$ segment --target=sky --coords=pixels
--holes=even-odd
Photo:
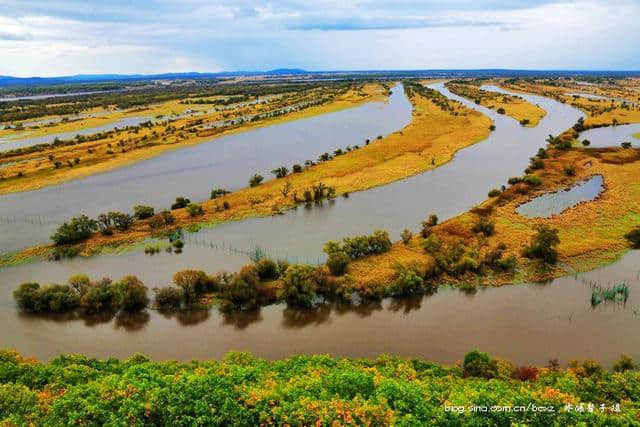
[[[0,75],[25,76],[53,76],[77,74],[124,73],[205,72],[299,68],[310,70],[472,69],[481,68],[619,70],[640,70],[640,0],[444,0],[285,0],[263,1],[233,0],[138,0],[0,0]]]

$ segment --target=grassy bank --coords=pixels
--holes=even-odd
[[[553,362],[547,368],[519,367],[503,360],[492,360],[484,353],[470,352],[459,366],[448,367],[422,360],[381,356],[376,359],[336,359],[326,355],[293,357],[285,360],[268,361],[243,353],[230,353],[222,361],[156,362],[139,355],[123,361],[115,359],[99,360],[81,356],[60,356],[45,365],[10,351],[2,351],[0,355],[0,422],[4,425],[230,425],[243,426],[266,425],[367,425],[371,426],[394,425],[537,425],[639,425],[640,375],[629,359],[617,365],[618,372],[607,372],[591,361],[572,363],[569,369],[561,369]]]

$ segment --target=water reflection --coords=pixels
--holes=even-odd
[[[558,215],[568,209],[576,206],[581,203],[592,201],[598,198],[604,189],[604,180],[602,175],[596,175],[565,189],[546,193],[518,206],[516,210],[519,214],[527,217],[540,218],[548,218],[554,215]]]

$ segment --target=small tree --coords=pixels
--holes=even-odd
[[[546,225],[542,225],[537,228],[537,233],[532,237],[530,245],[524,249],[523,255],[527,257],[539,259],[548,264],[556,264],[558,255],[555,247],[561,242],[558,235],[559,231]]]
[[[189,203],[186,207],[187,212],[193,217],[201,215],[204,213],[202,206],[198,204],[194,203]]]
[[[474,377],[487,378],[487,379],[495,377],[497,373],[497,366],[489,357],[487,353],[480,352],[475,350],[466,354],[463,363],[463,372],[465,377]]]
[[[639,249],[640,249],[640,227],[638,227],[631,231],[625,235],[625,238],[631,242],[634,248]]]
[[[345,274],[349,263],[350,259],[344,252],[338,251],[330,254],[327,260],[326,264],[329,269],[333,275],[337,276],[341,276]]]
[[[135,218],[140,220],[150,218],[154,215],[154,208],[150,206],[139,205],[135,205],[137,206],[134,206],[134,214]]]
[[[410,243],[412,236],[413,238],[412,232],[408,229],[404,229],[402,233],[401,234],[401,238],[404,244],[407,245]]]
[[[287,168],[283,166],[280,167],[275,169],[270,172],[276,176],[276,178],[283,178],[287,176],[288,172],[289,172]]]
[[[283,278],[283,296],[287,302],[292,305],[307,307],[311,306],[315,297],[315,284],[313,280],[314,267],[309,265],[291,265],[286,271]]]
[[[171,209],[173,210],[185,208],[190,203],[190,199],[182,197],[177,197],[175,202],[171,205]]]
[[[249,183],[250,187],[255,187],[257,186],[263,181],[264,177],[258,174],[254,174],[249,180]]]

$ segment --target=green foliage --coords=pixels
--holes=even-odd
[[[257,186],[263,181],[264,177],[258,174],[254,174],[249,180],[249,183],[250,187],[255,187]]]
[[[14,291],[14,298],[19,307],[27,311],[38,313],[59,313],[69,311],[78,308],[80,300],[79,296],[75,290],[69,285],[63,285],[53,284],[42,287],[36,283],[24,283]]]
[[[223,196],[230,193],[230,191],[223,189],[219,188],[211,190],[210,199],[215,199],[219,197]]]
[[[175,309],[180,308],[183,299],[184,293],[183,289],[181,288],[169,286],[164,287],[160,288],[156,291],[156,302],[159,307],[163,309]]]
[[[186,207],[187,205],[191,203],[190,199],[182,197],[177,197],[175,201],[171,206],[171,210],[181,209]]]
[[[261,280],[273,280],[279,278],[280,271],[278,265],[272,260],[268,258],[260,258],[255,264],[255,268],[258,275]]]
[[[183,270],[174,274],[173,279],[174,284],[179,287],[182,288],[185,299],[188,304],[195,302],[198,297],[203,293],[215,290],[217,284],[214,278],[210,278],[205,272],[198,270]]]
[[[149,218],[153,217],[154,213],[154,208],[150,206],[139,205],[135,205],[137,206],[134,206],[134,214],[135,218],[140,220]]]
[[[605,372],[594,362],[572,363],[570,370],[537,370],[535,377],[531,374],[535,368],[515,368],[513,376],[498,374],[500,366],[483,353],[473,352],[466,356],[463,369],[446,367],[421,360],[407,360],[386,356],[371,360],[334,359],[328,356],[297,356],[282,360],[266,361],[244,353],[231,353],[219,361],[195,361],[187,363],[150,361],[142,356],[135,356],[127,360],[99,360],[82,356],[60,356],[46,364],[29,361],[12,351],[0,351],[0,422],[9,425],[223,425],[227,426],[280,425],[327,425],[338,424],[382,426],[499,425],[637,425],[640,372],[626,369],[614,374]],[[529,405],[555,407],[553,414],[543,411],[506,411],[488,414],[481,411],[466,411],[460,414],[445,410],[445,406],[498,405]],[[620,402],[620,411],[563,411],[566,402],[584,402],[603,403],[608,408]]]
[[[97,223],[95,220],[88,218],[85,214],[78,217],[72,218],[70,222],[66,222],[61,225],[51,237],[51,238],[56,245],[60,245],[76,243],[87,239],[91,234],[97,230]]]
[[[472,231],[477,234],[481,233],[488,237],[493,235],[495,227],[494,223],[485,217],[481,217],[476,224],[472,227]]]
[[[634,248],[639,249],[640,249],[640,227],[637,227],[625,235],[625,238],[631,243]]]
[[[345,253],[340,251],[337,251],[330,254],[326,262],[326,264],[332,274],[336,276],[341,276],[345,274],[347,270],[349,264],[351,260]]]
[[[401,234],[401,238],[404,244],[407,245],[409,244],[413,236],[412,232],[408,229],[404,229],[402,233]]]
[[[469,377],[492,378],[497,375],[497,365],[489,358],[488,354],[474,350],[465,355],[463,365],[463,372],[464,376]]]
[[[412,269],[401,269],[398,273],[398,275],[390,290],[390,294],[396,297],[413,295],[418,293],[423,289],[424,281],[422,277]]]
[[[275,169],[270,172],[276,176],[276,178],[282,178],[286,177],[289,171],[285,166],[281,166],[281,167]]]
[[[577,170],[575,165],[569,165],[565,167],[564,168],[563,170],[566,175],[572,177],[576,175]]]
[[[616,372],[624,372],[636,369],[636,365],[632,359],[627,355],[623,354],[619,359],[613,366],[613,370]]]
[[[498,189],[493,189],[489,191],[488,196],[489,197],[495,197],[499,196],[502,192]]]
[[[291,265],[285,272],[283,278],[283,296],[287,303],[296,306],[310,307],[315,297],[316,284],[314,280],[315,267],[308,265]]]
[[[186,209],[190,216],[194,217],[197,216],[201,215],[205,212],[204,211],[201,205],[195,203],[191,203],[186,206]]]
[[[334,253],[341,252],[345,254],[351,259],[356,259],[371,255],[381,254],[390,250],[392,244],[387,231],[376,230],[372,235],[366,235],[344,238],[341,246],[338,242],[332,241],[325,243],[323,250],[330,255]]]
[[[541,179],[537,176],[528,174],[523,177],[522,178],[522,182],[532,186],[537,186],[541,184]]]
[[[553,264],[557,263],[557,250],[554,248],[561,242],[558,236],[559,230],[544,225],[538,227],[537,232],[532,238],[530,245],[524,249],[523,255],[529,258],[541,259],[544,263]]]

